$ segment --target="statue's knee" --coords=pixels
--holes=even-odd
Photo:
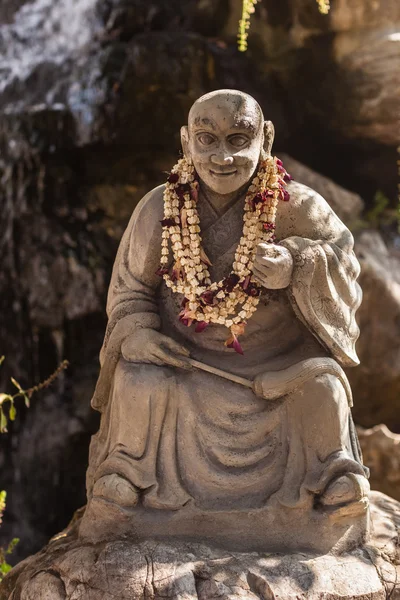
[[[340,379],[335,375],[328,373],[322,373],[308,380],[303,387],[303,395],[311,401],[315,401],[319,405],[323,404],[328,405],[339,406],[348,405],[348,401],[345,388]]]
[[[128,398],[132,396],[133,391],[140,393],[141,388],[148,389],[150,385],[153,388],[159,385],[165,385],[167,379],[171,377],[171,369],[167,367],[159,366],[152,364],[131,363],[121,358],[117,365],[114,377],[114,394],[121,395]]]

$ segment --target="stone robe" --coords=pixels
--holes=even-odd
[[[225,327],[213,324],[200,334],[178,322],[181,297],[170,292],[155,273],[160,262],[161,222],[163,215],[163,186],[153,190],[137,206],[122,240],[114,266],[107,306],[109,321],[101,354],[101,372],[92,403],[102,414],[100,430],[92,440],[87,485],[90,499],[94,482],[105,474],[118,473],[143,492],[142,501],[145,507],[177,510],[190,502],[202,510],[246,510],[277,502],[288,507],[312,506],[316,494],[321,493],[331,479],[343,473],[364,474],[350,411],[351,391],[340,365],[349,366],[359,363],[353,346],[359,334],[354,316],[361,299],[361,291],[356,281],[360,268],[353,252],[353,237],[320,195],[302,185],[293,182],[289,187],[292,200],[278,204],[276,238],[292,253],[294,264],[292,283],[287,290],[264,290],[257,311],[249,321],[241,341],[244,357],[223,346],[229,332]],[[140,326],[154,328],[184,344],[195,359],[249,379],[264,373],[271,375],[265,383],[268,400],[259,397],[250,389],[196,369],[188,371],[146,364],[127,363],[121,356],[121,341]],[[211,277],[218,280],[230,273],[235,249],[242,233],[244,197],[221,216],[200,194],[199,211],[205,250],[212,262]]]

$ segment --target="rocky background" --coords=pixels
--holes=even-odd
[[[65,527],[75,509],[85,503],[84,478],[90,436],[99,424],[89,405],[98,370],[98,356],[105,325],[105,299],[112,263],[121,234],[138,199],[153,186],[162,182],[179,153],[178,133],[195,98],[208,91],[224,87],[239,88],[255,96],[276,128],[275,152],[285,155],[288,172],[324,195],[355,233],[365,299],[358,316],[362,332],[357,348],[363,364],[349,372],[355,398],[355,419],[359,426],[367,463],[372,467],[372,485],[400,499],[400,239],[396,223],[398,104],[400,93],[400,3],[396,0],[333,0],[329,16],[319,15],[315,0],[262,0],[254,15],[247,54],[238,53],[235,40],[241,0],[2,0],[0,6],[0,353],[7,356],[1,371],[1,390],[9,389],[10,374],[27,386],[48,376],[65,357],[72,365],[49,391],[37,396],[28,412],[22,405],[10,432],[0,438],[0,488],[8,491],[8,508],[0,536],[4,543],[14,536],[22,538],[15,559],[39,549],[51,535]]]

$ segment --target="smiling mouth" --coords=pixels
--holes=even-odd
[[[225,171],[221,172],[212,170],[210,168],[210,173],[213,175],[220,177],[227,177],[233,175],[237,173],[237,170]]]

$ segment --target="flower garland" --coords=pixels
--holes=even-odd
[[[246,323],[256,310],[260,299],[261,287],[252,278],[253,263],[257,247],[260,242],[274,242],[276,213],[279,200],[288,201],[290,197],[284,186],[293,178],[285,170],[280,160],[271,156],[260,162],[258,172],[248,189],[245,200],[243,233],[236,251],[231,274],[218,282],[211,282],[209,268],[211,264],[203,249],[197,204],[199,191],[198,177],[193,165],[183,158],[174,166],[168,178],[164,195],[164,218],[162,222],[161,262],[157,274],[163,277],[166,284],[173,291],[184,295],[179,318],[184,325],[189,326],[195,323],[195,332],[200,333],[211,323],[224,325],[230,329],[231,335],[224,344],[243,355],[238,336],[244,333]],[[168,267],[171,248],[174,261],[171,274]]]

